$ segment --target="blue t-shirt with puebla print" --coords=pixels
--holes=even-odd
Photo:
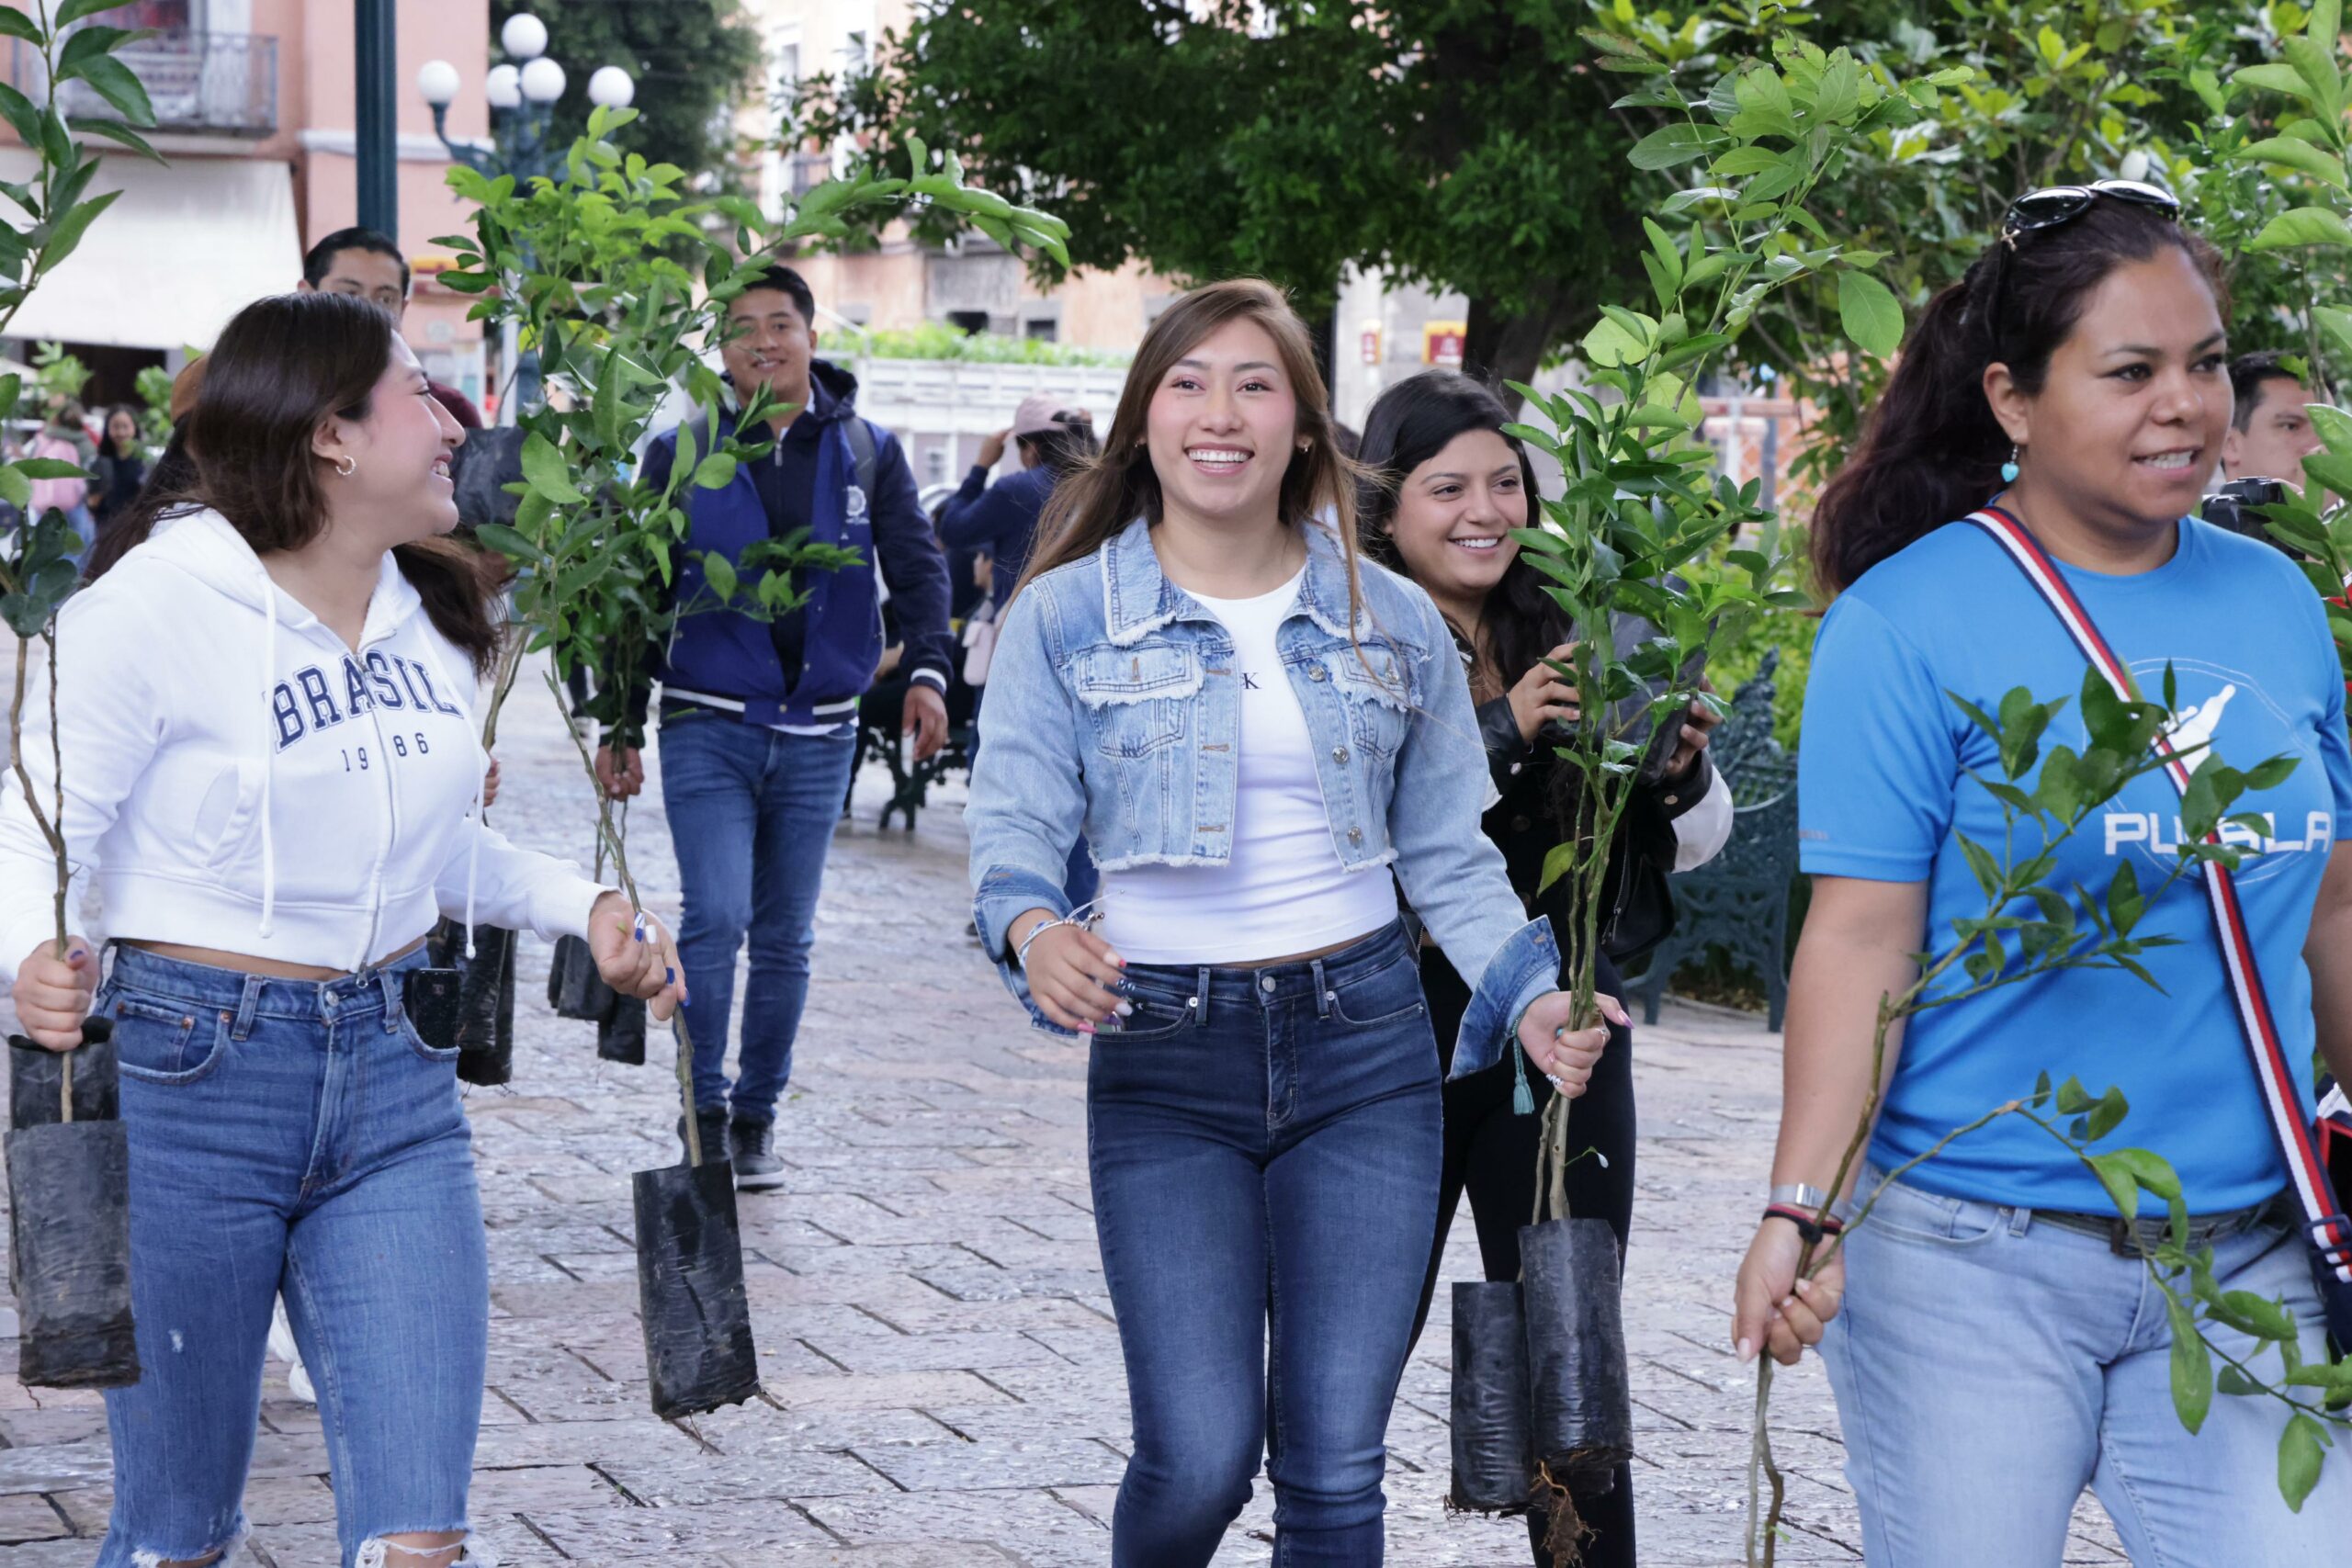
[[[1808,681],[1800,757],[1801,865],[1811,874],[1928,884],[1928,951],[1950,948],[1954,919],[1984,915],[1984,898],[1958,843],[1962,835],[2000,854],[2001,807],[1966,772],[2002,778],[1994,747],[1946,694],[1956,693],[1991,713],[2019,685],[2040,701],[2070,698],[2041,746],[2085,747],[2078,698],[2086,661],[2045,602],[2001,548],[1973,524],[1951,523],[1869,570],[1826,614]],[[2033,1089],[2038,1074],[2124,1090],[2131,1113],[2102,1147],[2149,1147],[2178,1169],[2192,1213],[2214,1213],[2261,1202],[2287,1182],[2221,964],[2213,920],[2199,879],[2185,877],[2152,904],[2135,933],[2180,939],[2143,958],[2163,991],[2119,971],[2070,971],[2009,986],[1910,1019],[1871,1153],[1882,1169],[1919,1156],[1946,1133]],[[2343,679],[2318,595],[2283,553],[2190,519],[2169,562],[2143,575],[2110,576],[2061,565],[2075,594],[2146,694],[2160,696],[2166,662],[2175,670],[2180,740],[2211,739],[2213,755],[2242,771],[2279,753],[2300,763],[2281,784],[2236,803],[2271,821],[2269,840],[2237,874],[2260,972],[2306,1102],[2314,1035],[2310,981],[2301,953],[2327,854],[2352,807]],[[2059,1211],[2113,1213],[2096,1179],[2044,1133],[2011,1117],[1960,1140],[1905,1179],[1944,1195]],[[2176,863],[2179,796],[2162,774],[2139,777],[2066,840],[2048,886],[2104,895],[2119,864],[2130,863],[2151,893]],[[2029,825],[2016,853],[2030,854],[2040,840]]]

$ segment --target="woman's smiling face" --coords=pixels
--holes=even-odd
[[[1492,430],[1469,430],[1458,435],[1403,479],[1388,531],[1410,577],[1442,603],[1481,600],[1501,579],[1521,548],[1509,531],[1527,525],[1529,503],[1521,457],[1501,434]]]
[[[1166,373],[1150,399],[1146,442],[1166,509],[1197,523],[1215,526],[1278,519],[1282,482],[1295,452],[1297,405],[1275,341],[1266,329],[1252,320],[1231,320],[1194,345]]]

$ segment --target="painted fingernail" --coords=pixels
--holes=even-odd
[[[1797,1304],[1797,1298],[1792,1294],[1783,1298],[1781,1304],[1784,1307],[1792,1307]]]
[[[677,983],[677,975],[674,968],[665,966],[665,985],[673,985]]]
[[[1096,1029],[1093,1023],[1081,1021],[1078,1027],[1079,1032],[1085,1034],[1091,1035],[1096,1032]]]
[[[1794,1283],[1794,1291],[1801,1295],[1809,1295],[1815,1288],[1812,1280],[1801,1279]]]
[[[1735,1348],[1737,1359],[1743,1363],[1752,1360],[1756,1353],[1754,1342],[1750,1339],[1743,1337],[1736,1342]]]
[[[1114,1010],[1118,1017],[1123,1019],[1132,1016],[1134,1009],[1132,1004],[1124,1000],[1117,1004]]]

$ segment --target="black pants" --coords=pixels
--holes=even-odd
[[[1554,1093],[1541,1074],[1528,1073],[1536,1113],[1520,1117],[1512,1112],[1513,1074],[1509,1048],[1497,1065],[1444,1084],[1442,1181],[1436,1235],[1413,1335],[1417,1342],[1436,1291],[1450,1224],[1464,1190],[1468,1191],[1487,1280],[1511,1281],[1521,1275],[1518,1230],[1532,1220],[1544,1110]],[[1627,1241],[1634,1192],[1636,1131],[1628,1030],[1615,1027],[1584,1094],[1570,1108],[1567,1145],[1572,1156],[1589,1146],[1607,1161],[1588,1156],[1569,1166],[1565,1176],[1571,1213],[1606,1219],[1617,1237],[1622,1262]],[[1588,1568],[1634,1568],[1634,1509],[1629,1463],[1619,1467],[1613,1487],[1605,1496],[1577,1499],[1578,1514],[1594,1533],[1583,1548]],[[1422,948],[1421,975],[1442,1058],[1448,1064],[1470,992],[1438,949]],[[1531,1545],[1536,1568],[1551,1568],[1551,1559],[1540,1544],[1549,1521],[1532,1513],[1529,1518]],[[1605,956],[1598,964],[1599,989],[1623,998],[1623,981]]]

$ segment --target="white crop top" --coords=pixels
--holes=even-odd
[[[1191,595],[1222,623],[1235,641],[1234,677],[1241,685],[1235,818],[1229,860],[1215,866],[1137,866],[1103,874],[1102,936],[1130,963],[1193,964],[1236,964],[1324,949],[1376,931],[1398,917],[1394,876],[1385,865],[1347,873],[1334,846],[1303,710],[1280,659],[1275,633],[1297,598],[1304,570],[1280,588],[1250,599],[1230,600]]]

